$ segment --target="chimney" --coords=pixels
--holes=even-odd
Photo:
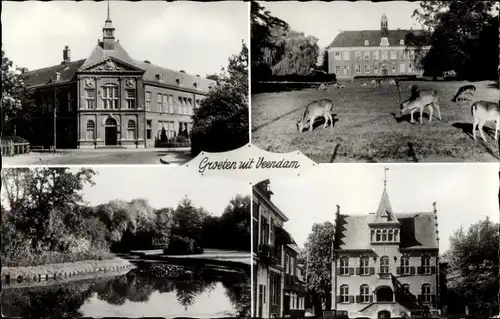
[[[178,71],[181,73],[187,73],[183,70]]]
[[[152,63],[148,60],[144,60],[143,62],[147,64],[151,64]]]
[[[200,75],[198,74],[196,74],[196,77],[200,77]]]
[[[70,47],[66,45],[63,51],[63,63],[67,63],[71,62],[71,52],[69,48]]]

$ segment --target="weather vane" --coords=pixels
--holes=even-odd
[[[384,188],[386,188],[387,180],[387,172],[389,169],[390,168],[384,167]]]

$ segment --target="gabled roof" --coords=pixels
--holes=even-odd
[[[128,64],[133,65],[134,61],[128,54],[119,42],[114,42],[114,50],[105,50],[103,47],[103,43],[99,42],[90,55],[85,61],[85,63],[80,67],[83,69],[102,61],[109,57],[112,57]]]
[[[360,31],[343,31],[337,35],[330,45],[326,48],[335,47],[361,47],[365,46],[365,40],[369,40],[369,46],[379,46],[381,42],[382,34],[382,30],[362,30]],[[400,46],[400,40],[405,40],[406,35],[411,32],[416,35],[422,33],[422,30],[403,30],[399,29],[397,30],[388,30],[387,39],[388,37],[389,47],[393,47]]]
[[[438,249],[437,242],[436,225],[433,212],[421,212],[421,213],[395,214],[400,224],[400,248],[425,248]],[[335,248],[348,250],[361,249],[371,249],[370,236],[370,228],[369,224],[374,220],[375,214],[363,215],[348,215],[340,214],[337,220]]]
[[[55,76],[56,72],[60,72],[60,77],[56,84],[60,84],[65,83],[71,81],[74,77],[77,70],[82,66],[85,61],[85,59],[75,61],[39,69],[26,72],[21,75],[23,79],[26,86],[31,87],[36,87],[45,85],[52,81],[50,80]]]

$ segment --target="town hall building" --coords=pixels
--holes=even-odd
[[[108,13],[102,32],[102,37],[88,58],[72,62],[70,49],[67,45],[63,51],[63,60],[61,64],[34,70],[22,70],[22,76],[26,86],[35,90],[37,113],[32,122],[32,145],[42,145],[53,146],[55,140],[57,148],[84,148],[117,147],[137,148],[154,147],[158,139],[170,140],[177,136],[190,136],[192,116],[215,82],[196,75],[190,75],[181,70],[175,71],[155,65],[146,60],[140,61],[132,59],[116,37],[109,10],[108,3]]]
[[[408,48],[405,44],[406,35],[410,32],[418,35],[422,30],[388,30],[388,17],[384,14],[381,19],[380,30],[343,31],[338,34],[333,41],[327,48],[328,56],[328,74],[335,74],[337,79],[342,80],[351,80],[357,77],[405,76],[420,76],[424,74],[417,62],[419,57],[416,57],[416,51],[412,48]],[[430,49],[430,45],[422,48],[421,55],[426,53]]]
[[[384,181],[384,189],[377,210],[373,213],[362,215],[341,214],[338,205],[336,215],[336,229],[334,243],[334,258],[332,270],[332,301],[333,309],[347,311],[350,317],[385,318],[410,316],[415,317],[432,314],[436,315],[440,313],[440,297],[439,244],[437,214],[435,203],[433,212],[397,213],[392,208]]]

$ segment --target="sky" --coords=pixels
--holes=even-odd
[[[449,237],[462,226],[464,229],[487,216],[494,222],[499,222],[499,206],[498,201],[499,183],[499,164],[399,164],[385,165],[390,169],[387,173],[387,191],[394,213],[433,212],[433,202],[437,203],[440,244],[440,252],[444,253],[449,247]],[[316,169],[300,177],[276,179],[270,179],[270,187],[274,194],[271,199],[289,219],[283,226],[290,233],[300,247],[304,247],[305,243],[314,223],[334,222],[336,205],[340,205],[340,214],[366,214],[376,211],[383,191],[384,165],[372,164],[338,164],[334,165],[321,165]]]
[[[341,1],[328,2],[316,1],[306,2],[290,1],[282,2],[259,2],[274,16],[280,18],[288,23],[291,28],[297,31],[314,36],[319,39],[318,44],[319,48],[324,48],[329,45],[340,31],[357,30],[380,30],[380,18],[385,13],[388,19],[388,25],[389,29],[420,29],[421,27],[419,23],[411,17],[413,11],[419,7],[419,2],[394,1],[377,3],[368,1],[359,1],[355,2]]]
[[[231,199],[238,194],[244,195],[250,195],[251,187],[245,182],[223,177],[203,177],[195,171],[183,167],[149,166],[131,166],[92,168],[99,173],[93,178],[96,186],[86,186],[83,190],[83,199],[91,205],[99,205],[115,199],[120,199],[128,201],[138,198],[146,198],[153,208],[176,207],[180,200],[187,196],[192,202],[195,207],[203,207],[210,213],[216,216],[221,215]]]
[[[178,1],[169,3],[164,1],[110,1],[111,18],[115,29],[115,36],[133,59],[150,61],[154,64],[174,70],[183,70],[191,74],[205,75],[220,72],[221,67],[226,66],[230,56],[240,52],[242,39],[248,46],[249,30],[249,3],[228,1],[207,3]],[[62,52],[66,44],[70,47],[72,60],[87,58],[95,47],[98,39],[102,39],[102,31],[107,13],[107,2],[84,1],[80,2],[68,1],[28,1],[22,2],[2,1],[2,47],[8,57],[15,65],[35,69],[60,64],[62,60]]]

